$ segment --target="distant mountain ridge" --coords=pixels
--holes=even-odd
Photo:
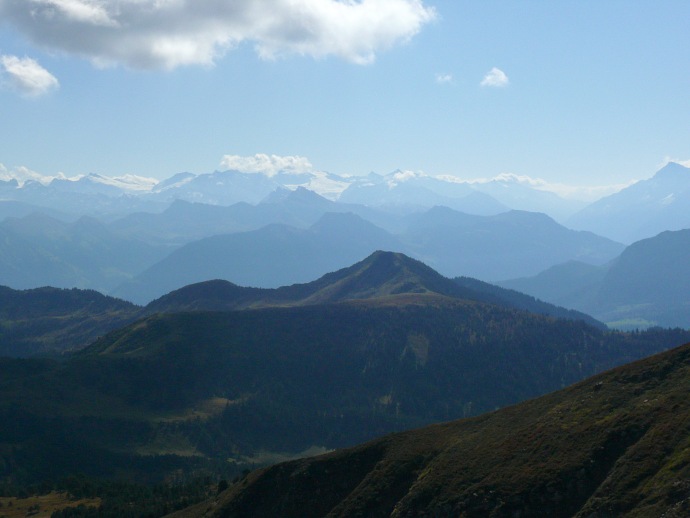
[[[41,288],[20,291],[0,286],[0,356],[27,357],[43,354],[53,355],[83,348],[100,335],[145,315],[161,312],[230,311],[268,307],[302,306],[354,301],[370,306],[415,304],[446,305],[454,301],[487,302],[505,308],[519,309],[539,314],[585,322],[602,330],[604,325],[587,315],[541,302],[530,297],[471,279],[447,279],[425,265],[401,254],[379,251],[360,262],[311,282],[272,289],[262,289],[238,286],[227,281],[210,281],[189,285],[161,297],[143,308],[122,300],[102,295],[92,290]]]
[[[239,285],[269,288],[304,282],[359,261],[376,250],[394,250],[418,259],[448,277],[465,276],[490,281],[537,273],[545,268],[564,261],[578,259],[596,264],[604,263],[619,254],[624,246],[591,233],[568,230],[544,214],[512,211],[494,216],[473,216],[443,207],[436,207],[424,212],[408,215],[401,220],[404,229],[394,234],[386,231],[354,213],[325,213],[307,229],[275,224],[251,231],[215,236],[186,244],[111,293],[117,296],[143,304],[185,285],[215,279],[224,279]],[[203,257],[203,268],[197,267]]]
[[[515,289],[555,304],[576,309],[592,315],[603,321],[622,328],[645,328],[650,326],[679,327],[690,328],[690,262],[690,229],[663,232],[654,237],[641,240],[630,245],[615,259],[605,266],[595,266],[578,263],[570,263],[553,267],[534,277],[513,280],[499,283],[503,287]]]
[[[106,216],[122,216],[139,211],[159,212],[176,200],[214,205],[228,206],[240,202],[257,204],[276,190],[305,188],[333,201],[385,208],[427,209],[436,205],[444,205],[469,213],[484,215],[496,214],[511,209],[545,212],[560,220],[582,207],[584,203],[570,201],[504,174],[488,182],[462,181],[450,176],[437,176],[398,170],[385,175],[372,173],[366,176],[342,176],[320,171],[301,172],[282,170],[268,174],[233,170],[226,170],[203,174],[179,173],[163,181],[130,175],[112,178],[94,174],[71,178],[43,178],[36,174],[19,182],[12,178],[0,182],[0,199],[12,200],[81,215]]]
[[[454,276],[468,276],[491,282],[520,276],[519,271],[537,273],[550,266],[569,260],[580,260],[592,264],[603,264],[618,255],[625,248],[620,244],[586,231],[573,231],[561,225],[545,214],[515,210],[491,216],[479,216],[466,214],[443,207],[435,207],[427,211],[410,217],[407,231],[399,236],[405,245],[404,252],[425,262],[445,275]]]
[[[399,249],[400,245],[395,237],[352,213],[326,213],[307,230],[278,224],[271,224],[254,231],[214,236],[191,243],[176,250],[168,256],[113,292],[116,296],[144,304],[173,290],[193,283],[215,279],[226,279],[243,286],[273,288],[298,283],[307,282],[327,273],[352,264],[378,249]]]
[[[636,183],[618,192],[597,201],[570,217],[565,223],[572,228],[589,230],[598,234],[627,244],[656,235],[662,231],[690,228],[690,168],[674,162],[669,162],[651,178]]]
[[[52,286],[62,288],[87,288],[108,292],[150,265],[162,259],[169,251],[169,247],[152,245],[140,240],[126,237],[112,231],[103,223],[93,218],[83,217],[67,223],[42,213],[32,213],[21,218],[7,218],[0,222],[0,285],[5,285],[18,289]]]
[[[312,282],[270,289],[245,288],[226,281],[216,280],[193,284],[174,291],[148,304],[145,309],[146,313],[194,311],[223,311],[252,308],[279,306],[298,306],[360,300],[366,300],[372,303],[395,303],[396,296],[405,295],[409,296],[400,299],[403,304],[415,299],[410,295],[418,296],[423,303],[443,303],[442,298],[455,299],[490,303],[505,307],[524,310],[556,317],[584,321],[593,326],[603,328],[601,323],[582,313],[570,311],[537,301],[526,296],[468,278],[452,280],[444,277],[423,263],[397,252],[376,251],[368,257],[353,265],[328,274]]]

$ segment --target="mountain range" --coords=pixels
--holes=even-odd
[[[488,182],[471,182],[448,176],[436,176],[397,170],[385,175],[371,173],[365,176],[342,176],[320,171],[299,172],[288,170],[266,173],[252,173],[232,170],[200,174],[180,173],[162,181],[130,175],[114,178],[93,174],[72,178],[44,178],[37,174],[15,178],[0,179],[0,200],[10,200],[58,210],[71,214],[89,215],[109,219],[139,211],[158,213],[176,200],[213,205],[227,206],[242,202],[256,205],[276,190],[304,188],[330,199],[348,203],[399,210],[417,210],[442,205],[473,214],[490,215],[512,209],[545,212],[561,221],[583,207],[585,203],[565,199],[512,175],[502,175]]]
[[[576,262],[572,262],[552,267],[536,276],[498,283],[505,287],[517,290],[558,305],[583,311],[615,327],[630,328],[643,328],[651,326],[676,327],[690,327],[690,268],[687,259],[690,255],[690,230],[663,232],[652,238],[644,239],[630,245],[615,259],[605,266],[594,266]]]
[[[67,218],[88,215],[110,220],[138,212],[159,213],[178,200],[209,205],[229,206],[241,202],[256,205],[277,190],[303,188],[323,196],[332,201],[396,211],[419,211],[439,205],[475,215],[494,215],[511,209],[545,213],[571,228],[590,231],[627,244],[666,230],[678,230],[690,225],[690,216],[685,208],[690,190],[690,174],[686,166],[670,161],[651,178],[634,183],[616,193],[589,204],[564,198],[545,190],[541,184],[514,175],[504,174],[489,181],[462,181],[452,176],[437,176],[398,170],[385,175],[371,173],[365,176],[340,176],[320,171],[300,172],[285,170],[267,174],[231,170],[202,174],[180,173],[162,181],[128,175],[114,179],[93,173],[73,179],[61,178],[43,178],[36,174],[29,177],[11,178],[6,171],[0,182],[0,213],[18,217],[24,216],[27,205],[60,212]]]
[[[585,229],[627,244],[646,238],[652,237],[664,231],[690,228],[690,168],[674,162],[670,162],[649,179],[640,181],[616,193],[598,200],[567,219],[565,225],[575,229]]]
[[[67,223],[39,212],[20,218],[7,218],[0,223],[0,284],[19,289],[49,286],[64,288],[88,288],[107,293],[147,267],[162,259],[171,250],[167,246],[149,244],[139,239],[125,237],[109,230],[107,226],[94,218],[82,217],[75,221]]]
[[[493,280],[537,273],[548,267],[570,259],[578,259],[601,265],[622,251],[622,245],[589,233],[568,230],[544,215],[515,211],[495,216],[472,216],[445,208],[438,207],[425,212],[407,216],[404,220],[407,228],[404,232],[392,234],[352,213],[325,213],[317,222],[307,229],[275,224],[251,231],[209,237],[182,246],[111,293],[119,297],[142,304],[185,285],[212,279],[224,279],[240,285],[266,288],[309,281],[315,277],[346,266],[380,249],[399,251],[419,259],[446,276],[465,276]]]
[[[29,357],[37,355],[60,355],[86,347],[98,337],[142,317],[158,313],[175,313],[195,311],[227,311],[273,307],[301,306],[411,294],[431,301],[437,298],[469,299],[554,317],[584,322],[599,329],[605,329],[604,325],[587,315],[539,301],[532,297],[469,278],[447,279],[424,264],[399,254],[378,251],[363,261],[305,284],[296,284],[275,289],[263,289],[238,286],[227,281],[217,280],[189,285],[167,294],[143,307],[100,294],[92,290],[45,288],[22,290],[0,287],[0,356]]]
[[[483,413],[555,390],[597,372],[690,340],[688,333],[678,330],[628,334],[607,332],[579,320],[532,314],[509,304],[484,302],[491,295],[465,287],[402,255],[379,252],[358,264],[308,285],[262,294],[271,307],[223,312],[228,295],[218,296],[215,283],[200,285],[171,295],[139,314],[138,319],[96,339],[90,346],[57,359],[0,359],[0,422],[12,425],[0,427],[0,479],[21,485],[64,477],[77,471],[91,477],[115,477],[124,473],[129,480],[158,480],[179,472],[236,473],[253,464],[270,462],[277,454],[297,455],[302,451],[347,446],[388,433],[435,422]],[[211,312],[201,309],[219,303]]]
[[[620,368],[616,367],[690,341],[690,256],[689,168],[671,162],[653,176],[586,207],[569,202],[522,178],[505,174],[491,182],[465,182],[406,171],[355,177],[287,170],[268,174],[224,171],[201,175],[181,173],[161,182],[132,176],[44,179],[26,170],[25,178],[0,178],[0,495],[16,495],[32,487],[80,486],[95,481],[161,482],[179,488],[190,482],[219,495],[179,516],[537,516],[686,516],[690,509],[686,447],[688,410],[684,393],[690,360],[690,345]],[[275,465],[247,475],[249,468],[336,449],[327,455]],[[82,516],[86,510],[73,510],[63,516]]]
[[[147,314],[162,312],[169,313],[192,311],[223,311],[278,306],[299,306],[368,299],[378,299],[382,297],[409,294],[472,300],[559,318],[585,322],[604,330],[603,324],[585,314],[555,306],[511,290],[507,290],[475,279],[464,277],[451,280],[442,276],[427,265],[399,253],[377,251],[364,260],[346,268],[327,274],[312,282],[281,287],[274,289],[264,289],[239,286],[224,280],[215,280],[192,284],[171,292],[149,303],[143,310]]]

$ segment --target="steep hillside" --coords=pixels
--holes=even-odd
[[[0,360],[0,422],[14,424],[0,428],[0,479],[26,484],[80,472],[90,476],[159,479],[181,468],[184,473],[196,466],[215,473],[240,472],[243,468],[309,450],[348,446],[391,432],[486,412],[555,390],[602,370],[690,340],[690,333],[661,331],[628,335],[607,333],[580,322],[560,320],[492,305],[424,294],[400,294],[379,301],[361,300],[334,304],[228,312],[160,314],[146,318],[98,339],[93,345],[59,362],[16,360]]]
[[[355,448],[278,465],[253,473],[214,500],[174,516],[181,518],[188,516],[224,517],[255,516],[310,517],[331,516],[436,516],[499,517],[530,516],[574,517],[609,516],[687,516],[690,511],[690,461],[687,438],[690,434],[690,402],[687,397],[687,380],[690,375],[690,345],[604,374],[562,391],[486,415],[389,436]]]
[[[592,317],[582,312],[545,302],[544,301],[516,290],[495,285],[474,279],[465,277],[460,277],[453,280],[459,285],[478,293],[482,293],[482,300],[500,305],[523,310],[538,314],[548,315],[553,317],[574,320],[581,320],[593,326],[606,329],[606,325]],[[591,266],[591,268],[596,269],[600,267]]]

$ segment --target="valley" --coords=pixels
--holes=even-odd
[[[515,209],[492,214],[468,214],[449,207],[359,205],[367,189],[359,186],[348,202],[332,201],[302,187],[279,190],[254,204],[213,205],[177,200],[160,213],[136,212],[100,220],[90,216],[69,220],[55,212],[33,212],[1,220],[8,287],[0,289],[0,433],[0,490],[9,497],[26,491],[75,491],[75,475],[92,485],[78,494],[99,500],[102,511],[117,515],[123,504],[112,491],[120,483],[131,484],[132,504],[164,514],[205,499],[223,516],[305,514],[287,495],[329,495],[311,506],[315,517],[327,514],[408,515],[421,512],[509,513],[535,505],[569,517],[601,505],[596,495],[616,460],[656,425],[617,392],[602,400],[610,381],[581,381],[611,374],[637,361],[690,342],[684,306],[686,231],[667,232],[626,246],[586,231],[571,231],[546,215]],[[323,474],[294,488],[276,474],[297,469],[321,474],[323,461],[336,478],[332,484]],[[659,489],[668,508],[682,501],[660,481]],[[616,488],[616,506],[644,506]],[[156,501],[150,488],[177,488],[172,495]],[[458,454],[477,470],[458,476]],[[226,173],[225,180],[249,185],[249,178]],[[578,396],[580,386],[594,387],[595,398]],[[80,516],[79,511],[65,507],[54,516]],[[257,494],[265,484],[275,489],[270,498]],[[582,467],[588,450],[595,457],[593,467]],[[590,428],[578,415],[597,416]],[[576,435],[582,446],[564,451]],[[650,387],[630,389],[641,398]],[[544,451],[522,445],[529,438]],[[609,432],[595,423],[612,421]],[[623,436],[631,442],[614,449]],[[205,514],[192,507],[189,516]]]

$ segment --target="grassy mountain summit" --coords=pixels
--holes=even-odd
[[[212,281],[191,285],[172,292],[147,305],[147,311],[176,311],[193,309],[214,310],[232,310],[250,307],[291,306],[329,303],[360,299],[374,299],[403,294],[434,294],[456,298],[472,299],[477,295],[470,290],[464,289],[427,266],[400,253],[376,251],[365,259],[350,266],[325,275],[315,281],[272,289],[242,288],[226,281]]]
[[[537,301],[529,297],[469,278],[449,280],[423,263],[400,253],[379,250],[353,265],[325,275],[315,281],[272,289],[265,289],[241,287],[227,281],[216,280],[194,284],[174,291],[150,303],[146,308],[148,313],[183,311],[222,311],[273,306],[297,306],[367,299],[372,303],[394,303],[394,299],[409,301],[411,297],[443,298],[485,302],[516,309],[521,309],[562,318],[585,321],[591,325],[602,327],[601,323],[582,313],[570,311]]]
[[[690,511],[690,457],[687,439],[690,433],[690,401],[687,397],[687,381],[690,374],[690,344],[678,349],[604,373],[561,391],[486,415],[387,436],[357,447],[317,457],[280,464],[252,473],[247,479],[231,487],[215,501],[174,515],[180,518],[188,516],[226,517],[253,516],[311,517],[326,516],[456,516],[479,517],[545,516],[562,517],[619,516],[687,516]]]
[[[94,290],[62,289],[47,287],[21,291],[0,286],[0,356],[27,357],[39,354],[52,354],[85,347],[98,337],[145,315],[160,312],[206,311],[224,311],[275,306],[299,306],[365,299],[371,304],[402,304],[416,298],[421,302],[448,302],[452,299],[480,301],[557,317],[584,321],[599,328],[603,325],[587,315],[540,302],[529,297],[468,278],[452,280],[445,278],[420,262],[392,252],[376,252],[359,263],[326,275],[316,281],[273,289],[262,289],[237,286],[227,281],[209,281],[187,286],[162,297],[143,308],[125,301],[102,295]]]

